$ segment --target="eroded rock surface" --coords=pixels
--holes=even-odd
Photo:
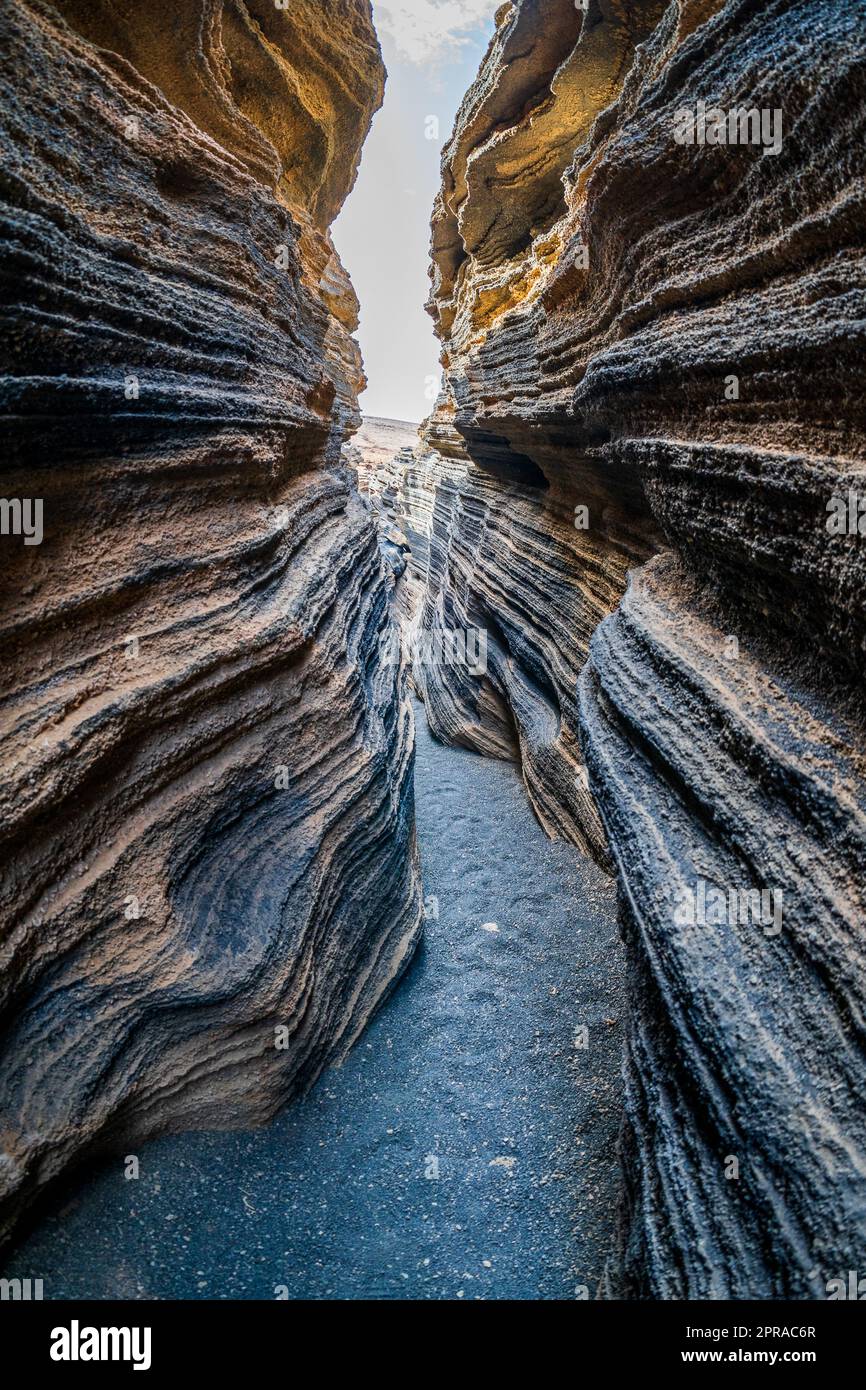
[[[354,469],[359,491],[370,507],[375,518],[383,557],[395,579],[401,577],[406,570],[408,543],[402,528],[400,501],[404,469],[409,465],[418,442],[418,425],[383,417],[363,416],[360,428],[343,450],[344,458],[348,466]]]
[[[384,76],[367,0],[301,0],[282,11],[267,0],[198,0],[180,7],[155,0],[125,10],[107,0],[3,4],[3,400],[11,419],[4,462],[6,497],[43,499],[43,544],[5,534],[2,630],[8,692],[3,707],[0,831],[3,843],[0,1223],[4,1231],[49,1178],[90,1150],[167,1129],[260,1123],[349,1046],[410,955],[420,921],[411,792],[412,722],[400,667],[379,660],[389,592],[373,524],[340,458],[364,375],[352,336],[358,307],[327,230],[350,186]]]
[[[855,517],[865,479],[863,177],[866,11],[860,1],[701,0],[627,5],[591,0],[583,18],[570,0],[527,0],[501,9],[494,39],[443,156],[443,190],[434,217],[432,310],[443,345],[446,387],[405,480],[403,504],[425,631],[487,627],[490,657],[483,676],[449,661],[429,662],[419,677],[432,727],[440,737],[519,761],[541,823],[615,867],[630,969],[623,1227],[605,1291],[639,1297],[826,1297],[827,1282],[866,1259],[866,1137],[862,864],[866,850],[864,731],[864,552]],[[758,112],[756,143],[678,143],[677,113],[700,104]],[[837,499],[853,496],[854,532],[829,529]]]
[[[362,494],[374,500],[399,486],[402,470],[397,460],[403,450],[415,448],[418,442],[418,426],[409,422],[380,417],[364,416],[359,429],[344,447],[344,456],[349,464],[355,468],[358,478],[358,487]]]

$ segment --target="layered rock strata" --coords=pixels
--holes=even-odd
[[[42,544],[5,533],[2,629],[6,673],[0,789],[2,852],[0,1231],[56,1173],[99,1148],[130,1144],[164,1128],[261,1123],[349,1046],[410,955],[420,922],[411,789],[412,735],[404,672],[379,658],[390,593],[372,522],[340,457],[364,376],[352,337],[358,307],[327,230],[354,178],[360,148],[385,78],[367,0],[299,0],[283,10],[266,0],[202,0],[180,7],[150,0],[126,14],[109,0],[11,1],[3,6],[3,398],[8,417],[4,494],[42,505]]]
[[[358,430],[344,447],[343,452],[347,464],[356,470],[360,494],[376,502],[385,495],[385,504],[389,509],[394,506],[396,492],[402,476],[402,469],[397,460],[404,450],[413,450],[418,442],[418,426],[409,422],[365,415]]]
[[[342,451],[347,466],[354,469],[359,492],[368,503],[375,517],[382,556],[396,580],[405,573],[409,546],[401,525],[400,498],[404,470],[411,462],[418,439],[418,425],[387,418],[364,416],[360,428]]]
[[[593,0],[582,17],[569,0],[526,0],[500,10],[497,32],[443,155],[443,188],[434,216],[432,310],[443,345],[446,387],[405,483],[403,503],[427,632],[478,624],[489,629],[486,673],[433,657],[417,675],[438,736],[519,761],[540,820],[616,868],[631,977],[622,1233],[605,1292],[627,1297],[817,1297],[866,1255],[866,1102],[864,920],[860,867],[866,848],[864,707],[864,550],[858,522],[866,450],[862,372],[864,306],[863,205],[866,12],[862,3],[698,0],[628,6]]]

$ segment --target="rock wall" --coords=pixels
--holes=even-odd
[[[350,186],[385,77],[367,0],[200,0],[180,6],[149,0],[126,11],[109,0],[9,0],[2,6],[2,394],[8,417],[4,496],[42,504],[42,544],[4,530],[2,630],[7,689],[2,715],[0,958],[0,1232],[65,1165],[167,1128],[259,1124],[349,1046],[412,952],[420,921],[411,785],[412,732],[403,671],[379,658],[390,593],[370,516],[340,458],[364,376],[352,337],[358,307],[327,230]]]
[[[418,426],[412,423],[379,417],[363,416],[360,427],[343,449],[344,458],[357,474],[359,491],[375,503],[385,494],[394,492],[400,483],[401,469],[395,463],[397,456],[407,449],[413,450],[418,442]]]
[[[379,417],[364,416],[359,430],[343,448],[343,456],[347,466],[354,470],[359,492],[371,508],[377,527],[381,552],[390,572],[398,580],[406,571],[408,544],[401,528],[400,499],[403,472],[418,443],[418,426],[412,423]]]
[[[434,214],[432,311],[443,346],[446,386],[402,491],[424,631],[433,633],[477,624],[489,630],[489,660],[483,676],[443,659],[417,672],[435,733],[492,754],[519,758],[528,793],[545,828],[588,849],[616,870],[630,976],[622,1230],[605,1293],[633,1297],[827,1297],[827,1283],[866,1259],[866,1166],[864,909],[862,879],[866,833],[864,710],[864,552],[857,507],[866,512],[863,204],[866,11],[860,0],[680,0],[624,6],[613,0],[523,0],[499,10],[497,32],[443,155],[443,188]]]

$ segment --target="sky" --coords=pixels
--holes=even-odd
[[[361,303],[359,337],[369,384],[359,403],[364,414],[418,422],[429,414],[439,386],[439,345],[424,306],[430,287],[428,276],[431,210],[440,184],[440,154],[465,91],[473,80],[494,28],[494,16],[502,0],[373,0],[374,17],[388,73],[383,108],[377,114],[364,149],[357,182],[333,228],[333,239]]]

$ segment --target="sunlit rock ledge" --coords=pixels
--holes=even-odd
[[[570,0],[523,0],[500,11],[498,30],[444,152],[442,192],[434,215],[431,309],[442,341],[446,386],[404,483],[403,508],[421,623],[428,629],[487,625],[491,658],[483,675],[444,661],[422,673],[427,712],[438,737],[519,760],[528,794],[545,828],[586,848],[616,870],[631,980],[621,1235],[603,1292],[626,1297],[826,1297],[827,1283],[862,1262],[866,1241],[866,1127],[864,1025],[864,553],[859,523],[864,467],[864,271],[862,241],[866,16],[860,0],[727,0],[628,5],[591,0],[583,18]],[[768,934],[760,920],[676,921],[677,894],[705,884],[722,894],[775,893],[782,930]],[[722,127],[717,109],[747,142],[711,143]],[[726,116],[741,108],[770,114],[763,125]],[[682,139],[686,112],[694,114],[693,141]]]
[[[380,660],[390,590],[372,522],[340,458],[363,378],[353,332],[358,308],[327,231],[353,181],[361,144],[383,92],[383,69],[367,0],[299,0],[284,11],[265,1],[118,6],[98,0],[10,1],[0,19],[4,52],[3,397],[8,416],[4,494],[44,500],[44,540],[37,546],[5,534],[2,630],[7,691],[2,710],[0,957],[0,1234],[51,1178],[98,1150],[120,1150],[162,1129],[261,1124],[348,1047],[409,958],[421,921],[411,777],[413,740],[404,669]]]

